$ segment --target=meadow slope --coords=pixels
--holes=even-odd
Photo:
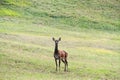
[[[0,3],[0,80],[67,80],[120,80],[120,13],[120,1],[118,0],[60,0],[27,0],[29,1],[23,0],[19,1],[13,0],[1,0]],[[68,52],[70,54],[68,56],[69,68],[68,72],[63,72],[64,64],[61,65],[61,71],[55,72],[55,64],[53,56],[54,44],[52,37],[58,38],[61,37],[62,39],[59,45],[59,49],[62,49]]]

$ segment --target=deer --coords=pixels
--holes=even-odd
[[[60,72],[60,67],[61,61],[65,64],[64,71],[67,71],[68,69],[68,60],[67,62],[68,53],[66,51],[62,50],[58,50],[58,44],[60,40],[61,42],[61,38],[60,36],[58,40],[55,40],[54,36],[53,38],[52,38],[55,43],[54,56],[56,66],[56,70],[57,72],[58,64],[57,59],[59,62],[59,70]]]

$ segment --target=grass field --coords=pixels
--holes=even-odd
[[[120,13],[120,0],[27,0],[29,1],[23,0],[19,1],[13,0],[0,0],[0,11],[0,80],[120,80]],[[61,37],[62,39],[59,45],[59,49],[65,50],[68,54],[69,69],[68,72],[64,72],[64,64],[62,63],[61,67],[61,71],[55,72],[55,64],[53,55],[54,49],[54,42],[52,41],[52,37],[58,38]]]

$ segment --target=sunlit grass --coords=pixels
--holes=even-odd
[[[1,8],[0,11],[0,16],[21,16],[19,13],[10,9],[5,8]]]
[[[118,53],[111,50],[104,49],[100,48],[102,49],[98,48],[96,48],[92,47],[94,48],[90,47],[82,47],[77,49],[82,50],[83,50],[87,51],[91,53],[102,54],[107,54],[105,55],[109,54],[113,54],[111,55],[117,54],[118,54]]]

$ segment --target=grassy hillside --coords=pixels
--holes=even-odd
[[[0,13],[1,16],[11,16],[26,17],[33,20],[32,22],[38,24],[42,24],[50,26],[57,27],[64,29],[70,30],[67,28],[76,27],[75,30],[78,30],[79,32],[78,28],[96,29],[99,30],[116,31],[116,30],[118,31],[120,30],[119,26],[120,26],[120,7],[119,3],[120,3],[118,0],[108,0],[110,1],[102,0],[81,0],[74,0],[76,1],[69,0],[63,1],[65,0],[54,0],[56,1],[50,0],[31,0],[27,1],[21,0],[22,1],[10,0],[2,0],[5,2],[2,2]],[[34,21],[33,19],[34,17]]]
[[[26,0],[1,0],[0,3],[0,80],[67,80],[107,80],[120,80],[120,13],[120,0]],[[59,49],[63,49],[69,53],[68,59],[69,63],[69,69],[67,73],[63,71],[65,65],[61,64],[61,71],[55,72],[55,65],[53,55],[54,46],[54,42],[52,41],[52,37],[59,38],[61,36],[62,40],[59,44]]]

